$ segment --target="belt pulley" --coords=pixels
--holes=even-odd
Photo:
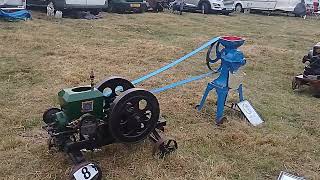
[[[122,93],[121,95],[117,96],[113,103],[111,105],[109,124],[109,129],[111,133],[114,138],[121,142],[128,143],[134,143],[142,140],[146,138],[156,127],[159,117],[160,112],[159,105],[157,98],[150,92],[143,89],[137,88],[132,88]]]
[[[113,102],[113,101],[120,93],[132,88],[134,88],[134,85],[129,81],[121,77],[115,76],[111,77],[110,77],[103,80],[94,86],[98,89],[98,90],[104,94],[105,96],[106,101],[105,108],[109,108],[109,104]]]

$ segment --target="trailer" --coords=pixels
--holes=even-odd
[[[239,1],[235,1],[235,11],[238,12],[243,12],[246,10],[250,11],[251,10],[270,11],[271,11],[292,12],[297,5],[297,4],[301,2],[301,0],[237,0]]]
[[[0,9],[5,10],[19,10],[26,9],[26,0],[0,0]]]

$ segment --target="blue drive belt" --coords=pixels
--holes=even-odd
[[[174,88],[193,81],[199,80],[211,75],[212,74],[216,72],[214,71],[210,71],[210,72],[200,75],[191,77],[177,82],[171,84],[163,87],[150,90],[150,92],[154,93],[155,94],[159,93],[166,90]]]
[[[182,62],[198,53],[212,44],[218,41],[220,37],[215,37],[191,52],[176,60],[150,73],[132,81],[132,84],[135,85],[140,83],[160,73],[165,71]],[[216,71],[210,71],[210,72],[196,76],[191,77],[184,80],[179,81],[163,87],[151,90],[151,92],[156,93],[158,93],[175,87],[180,86],[187,83],[204,78],[214,73],[216,73]]]

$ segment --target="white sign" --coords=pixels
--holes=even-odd
[[[288,173],[282,171],[279,176],[277,180],[304,180],[306,179],[302,177],[298,177]]]
[[[248,120],[253,126],[256,126],[264,122],[263,121],[261,118],[252,106],[247,100],[243,100],[245,101],[242,101],[238,103],[237,104],[237,105],[241,111]]]
[[[74,176],[76,180],[90,180],[94,178],[98,173],[98,169],[97,168],[94,164],[90,163],[91,164],[87,164],[87,165],[82,167],[73,174],[73,176]]]

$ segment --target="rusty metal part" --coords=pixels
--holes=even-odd
[[[159,155],[160,158],[164,158],[167,155],[175,151],[178,147],[177,142],[173,139],[168,139],[163,135],[161,134],[163,131],[156,129],[150,134],[149,138],[155,143],[153,149],[153,155]]]
[[[300,89],[302,85],[302,82],[305,82],[302,80],[303,79],[298,76],[297,76],[293,78],[292,83],[292,89],[295,90]],[[308,83],[303,83],[306,84]]]
[[[320,91],[320,80],[316,80],[310,79],[301,74],[300,74],[296,76],[295,76],[292,81],[292,89],[294,90],[298,89],[302,86],[305,85],[313,87],[316,91]]]
[[[52,137],[49,137],[47,141],[47,143],[49,151],[51,151],[54,146],[55,148],[55,145]]]

